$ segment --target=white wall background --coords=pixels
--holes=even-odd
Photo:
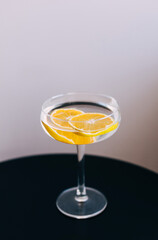
[[[0,109],[1,113],[0,124],[0,161],[27,155],[49,153],[75,152],[76,147],[53,141],[45,134],[40,125],[39,117],[42,103],[48,98],[54,95],[74,91],[85,91],[103,93],[113,96],[118,100],[122,114],[122,122],[119,130],[114,136],[107,140],[87,147],[87,153],[113,157],[141,165],[158,172],[158,63],[158,4],[157,0],[78,0],[1,0],[0,5]]]

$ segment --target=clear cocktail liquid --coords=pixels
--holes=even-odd
[[[68,102],[70,103],[65,103],[61,105],[55,106],[51,106],[44,109],[43,110],[41,114],[41,123],[43,128],[48,135],[52,138],[59,141],[70,144],[74,144],[78,145],[83,144],[90,144],[98,142],[104,140],[109,137],[115,133],[118,127],[118,124],[115,119],[117,119],[117,111],[115,111],[115,109],[111,107],[111,109],[107,104],[106,106],[100,103],[79,102]],[[100,134],[96,136],[91,132],[87,135],[81,134],[82,132],[75,129],[65,129],[58,126],[53,123],[51,118],[51,114],[54,110],[62,108],[63,109],[68,109],[68,108],[82,111],[85,113],[99,113],[104,114],[111,117],[113,120],[113,126],[112,130],[108,131],[105,134],[104,131],[106,129],[101,129]]]

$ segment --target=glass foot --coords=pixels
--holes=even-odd
[[[85,201],[77,201],[76,198],[76,192],[77,188],[71,188],[66,190],[60,194],[57,200],[56,204],[58,209],[64,214],[70,217],[76,218],[79,219],[84,219],[89,218],[95,216],[99,214],[106,208],[107,204],[107,200],[103,194],[95,189],[86,187],[86,191],[88,198],[85,198]]]

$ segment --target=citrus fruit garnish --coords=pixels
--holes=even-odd
[[[59,108],[61,109],[57,109],[52,112],[50,118],[53,123],[59,127],[63,129],[70,129],[71,131],[72,127],[71,127],[68,122],[69,118],[71,118],[72,117],[83,113],[84,112],[76,109],[70,108],[65,109]]]
[[[76,132],[63,131],[49,126],[43,122],[42,121],[43,126],[49,135],[54,138],[54,139],[64,143],[71,144],[81,145],[94,143],[95,141],[95,137],[87,136],[82,136]]]
[[[97,136],[108,133],[109,132],[114,130],[118,127],[118,123],[115,123],[114,119],[111,117],[101,113],[83,113],[72,117],[69,119],[69,123],[71,126],[73,128],[78,131],[80,135],[85,136]]]

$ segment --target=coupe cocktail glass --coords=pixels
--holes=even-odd
[[[95,189],[89,187],[85,187],[84,158],[86,144],[92,144],[106,139],[113,135],[117,130],[119,126],[121,117],[120,116],[119,106],[114,98],[102,94],[80,93],[69,93],[67,94],[59,95],[46,100],[42,106],[41,117],[41,123],[44,130],[53,139],[69,144],[73,144],[77,146],[78,166],[78,182],[77,186],[66,190],[61,193],[57,199],[56,204],[58,209],[65,215],[79,219],[83,219],[95,216],[102,212],[107,207],[107,199],[102,193]]]

